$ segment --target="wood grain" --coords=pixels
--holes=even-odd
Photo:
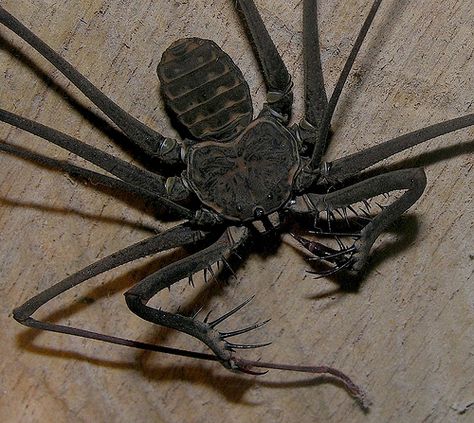
[[[271,323],[251,340],[271,340],[275,343],[258,353],[266,360],[311,364],[326,363],[345,371],[366,388],[374,404],[368,414],[364,414],[342,388],[324,379],[290,375],[275,371],[259,379],[230,373],[219,366],[137,351],[61,335],[25,330],[11,318],[11,311],[34,294],[97,259],[147,236],[151,230],[172,225],[156,221],[130,198],[117,199],[90,186],[84,186],[62,174],[4,154],[0,154],[0,296],[1,342],[0,419],[5,422],[81,421],[228,422],[254,421],[265,422],[468,422],[474,415],[474,327],[472,167],[474,128],[448,135],[401,155],[392,161],[407,166],[427,166],[428,187],[420,200],[378,244],[367,276],[357,293],[341,292],[331,279],[314,280],[298,252],[284,242],[274,254],[252,254],[227,286],[199,283],[194,290],[179,286],[159,299],[176,309],[184,296],[186,304],[197,307],[202,303],[219,313],[256,293],[255,301],[228,326],[232,327],[271,317]],[[421,0],[416,2],[387,0],[382,6],[344,92],[334,120],[330,158],[339,157],[409,131],[474,111],[474,10],[467,0]],[[191,36],[214,39],[236,61],[249,82],[257,111],[265,98],[262,80],[230,0],[143,0],[132,2],[116,0],[0,0],[3,5],[128,111],[166,135],[173,135],[159,96],[155,70],[163,51],[177,38]],[[114,145],[114,132],[96,117],[98,111],[54,69],[5,28],[0,28],[0,106],[68,133],[129,160],[129,152]],[[185,336],[150,326],[129,313],[121,294],[144,275],[173,259],[180,252],[117,269],[68,294],[38,314],[44,318],[147,341],[203,350],[202,346]],[[370,6],[368,0],[320,0],[322,59],[330,93],[356,33]],[[302,1],[258,0],[257,5],[295,81],[295,118],[300,119],[302,110]],[[12,143],[57,158],[83,162],[37,138],[0,124],[0,142]]]

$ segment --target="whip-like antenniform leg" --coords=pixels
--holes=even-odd
[[[241,16],[244,24],[248,30],[248,36],[253,47],[262,70],[267,90],[267,101],[271,109],[284,117],[287,121],[291,114],[291,110],[293,97],[291,77],[266,28],[253,0],[232,0],[235,4],[237,10]]]
[[[174,164],[180,162],[180,147],[176,140],[166,138],[142,123],[130,115],[105,95],[69,63],[61,57],[13,16],[0,6],[0,23],[4,25],[11,30],[28,43],[62,73],[123,131],[136,147],[140,148],[144,153],[151,157],[157,158],[169,164]]]
[[[180,278],[191,276],[194,272],[203,269],[218,260],[225,259],[225,255],[239,246],[248,236],[247,230],[242,230],[239,238],[234,239],[227,232],[216,242],[202,251],[168,266],[146,278],[126,293],[127,302],[132,311],[147,320],[185,332],[203,341],[213,349],[214,355],[156,345],[103,334],[79,328],[35,320],[32,316],[38,309],[54,298],[96,276],[126,263],[179,246],[191,245],[209,238],[211,234],[195,230],[184,224],[130,246],[96,262],[43,291],[14,310],[14,318],[22,324],[29,327],[91,339],[124,346],[211,361],[220,361],[246,373],[261,374],[253,368],[269,368],[317,374],[329,374],[340,380],[349,392],[361,402],[362,406],[367,407],[364,393],[351,379],[339,370],[325,366],[302,366],[252,361],[230,356],[235,349],[256,348],[267,344],[233,344],[226,339],[254,330],[267,322],[262,322],[242,329],[229,332],[218,332],[215,328],[247,304],[248,300],[211,322],[199,322],[195,318],[164,312],[146,306],[146,302],[160,290],[177,282]]]
[[[98,275],[127,263],[162,251],[181,246],[190,245],[206,238],[210,234],[192,229],[185,225],[181,225],[123,249],[94,263],[45,290],[32,298],[19,307],[15,309],[13,315],[16,320],[26,326],[98,340],[128,346],[155,350],[169,353],[178,354],[175,350],[106,335],[78,328],[39,321],[31,317],[40,307],[64,292]]]
[[[238,344],[229,342],[228,338],[252,331],[264,325],[266,321],[252,325],[248,327],[229,332],[221,332],[216,328],[220,323],[229,318],[249,303],[252,298],[245,301],[233,309],[216,319],[209,321],[209,313],[203,321],[198,321],[195,315],[190,317],[147,306],[148,301],[162,290],[191,275],[207,268],[218,261],[225,260],[226,256],[233,253],[247,238],[249,234],[246,228],[231,228],[226,231],[215,243],[195,254],[171,264],[142,280],[125,294],[128,306],[136,314],[145,320],[184,332],[202,341],[213,351],[220,362],[229,368],[251,374],[259,374],[254,368],[275,369],[318,374],[325,373],[330,374],[340,380],[351,394],[358,399],[363,407],[368,407],[364,392],[346,375],[339,370],[325,366],[305,366],[286,364],[269,363],[249,360],[234,356],[234,351],[238,349],[249,349],[261,347],[269,344]]]

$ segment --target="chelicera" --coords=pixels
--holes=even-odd
[[[294,238],[306,251],[310,259],[328,265],[319,275],[343,272],[349,277],[359,276],[364,269],[372,246],[381,233],[419,198],[426,185],[423,169],[405,169],[369,176],[362,173],[369,167],[399,152],[436,137],[474,124],[474,114],[436,124],[385,142],[360,152],[329,162],[323,161],[330,137],[330,123],[340,95],[358,52],[382,1],[374,1],[334,90],[329,100],[325,89],[319,51],[316,0],[304,0],[305,117],[301,123],[289,126],[293,97],[291,78],[252,0],[237,0],[234,7],[242,19],[262,70],[267,92],[267,101],[255,119],[249,88],[242,73],[229,56],[212,41],[195,38],[179,39],[164,52],[157,69],[162,94],[171,118],[183,136],[181,140],[167,138],[135,119],[107,97],[76,70],[4,9],[0,6],[0,22],[26,41],[57,68],[112,120],[135,146],[152,159],[166,167],[177,169],[175,176],[165,177],[132,165],[56,130],[0,109],[0,120],[43,138],[95,164],[113,176],[107,176],[67,163],[46,159],[49,164],[115,190],[127,192],[149,200],[159,208],[166,207],[174,217],[185,221],[171,229],[123,249],[92,264],[33,297],[14,311],[14,319],[27,326],[129,346],[218,361],[229,369],[255,374],[258,367],[334,374],[355,396],[362,397],[360,389],[338,370],[327,367],[308,367],[249,361],[235,355],[236,350],[260,347],[266,344],[242,344],[231,342],[229,338],[258,329],[264,322],[230,332],[219,332],[218,325],[246,305],[246,301],[215,320],[165,311],[148,305],[149,300],[164,289],[220,262],[228,266],[229,258],[247,245],[250,239],[285,234],[294,220],[310,218],[322,237],[336,240],[338,249],[294,233]],[[202,246],[200,250],[149,275],[125,293],[127,305],[133,313],[150,322],[184,332],[204,342],[213,351],[212,355],[157,346],[37,320],[32,317],[36,310],[55,297],[93,277],[128,262],[173,248],[198,244]],[[402,193],[389,204],[382,206],[374,213],[370,200],[395,191]],[[2,143],[0,149],[18,155],[26,154],[14,146]],[[343,237],[353,239],[352,244],[343,244]],[[363,203],[366,208],[354,209],[356,203]]]

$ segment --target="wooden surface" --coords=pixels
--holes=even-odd
[[[233,374],[219,366],[25,329],[11,318],[13,308],[41,290],[97,259],[149,235],[149,227],[165,228],[131,199],[119,200],[58,173],[0,153],[0,296],[1,342],[0,419],[4,422],[82,421],[147,422],[247,422],[469,422],[474,415],[474,327],[472,168],[474,128],[446,136],[397,157],[395,162],[410,166],[427,166],[428,186],[423,196],[399,222],[395,231],[383,236],[374,253],[369,273],[357,293],[340,292],[330,279],[313,280],[302,257],[284,242],[274,255],[252,254],[227,286],[203,286],[201,281],[193,291],[181,284],[161,297],[174,310],[184,297],[189,305],[226,310],[256,293],[255,301],[228,326],[238,326],[271,317],[271,323],[251,340],[273,340],[273,345],[248,355],[281,362],[336,365],[365,387],[374,405],[366,415],[341,387],[327,380],[276,372],[257,378]],[[470,0],[416,1],[385,0],[364,45],[335,116],[330,157],[338,157],[432,123],[474,112],[474,11]],[[263,103],[264,89],[256,64],[229,0],[141,0],[133,2],[114,0],[0,0],[2,4],[128,111],[166,135],[173,135],[159,96],[155,68],[167,46],[178,37],[195,36],[213,39],[231,55],[249,80],[257,111]],[[0,106],[46,124],[128,159],[128,154],[114,145],[111,129],[97,130],[89,118],[98,111],[61,75],[3,26],[0,30]],[[39,317],[147,341],[204,350],[194,339],[149,325],[129,313],[121,294],[141,277],[174,258],[169,255],[119,268],[62,297],[38,313]],[[367,0],[320,0],[322,58],[330,93],[356,33],[370,6]],[[302,116],[302,1],[258,0],[257,4],[295,81],[295,118]],[[52,157],[75,159],[66,153],[3,123],[0,127],[0,142],[14,143]]]

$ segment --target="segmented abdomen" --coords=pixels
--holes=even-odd
[[[251,98],[248,85],[244,78],[242,73],[229,56],[218,46],[213,41],[196,38],[189,38],[176,41],[164,52],[157,71],[161,84],[161,90],[166,105],[175,119],[187,130],[192,138],[199,140],[213,140],[220,141],[234,138],[251,122],[253,115]]]

